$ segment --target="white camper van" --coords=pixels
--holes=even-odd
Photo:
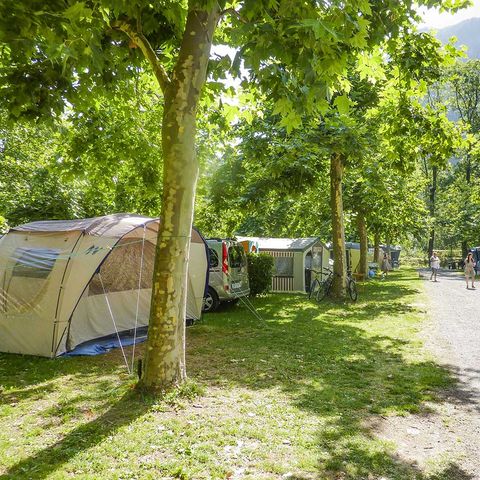
[[[207,293],[204,300],[203,311],[208,312],[216,310],[221,302],[236,302],[242,297],[249,295],[250,291],[249,285],[248,274],[247,260],[243,246],[235,240],[229,239],[212,238],[206,240],[209,248],[209,279]]]

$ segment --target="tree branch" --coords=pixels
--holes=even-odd
[[[221,18],[226,15],[228,14],[232,14],[232,15],[237,17],[237,19],[241,21],[243,23],[248,23],[240,14],[240,13],[233,8],[228,8],[220,12],[219,18]]]
[[[112,22],[111,26],[113,29],[123,31],[141,50],[144,56],[152,66],[155,75],[160,86],[163,92],[168,87],[171,82],[171,80],[169,76],[146,37],[142,33],[135,30],[128,22],[120,20]]]

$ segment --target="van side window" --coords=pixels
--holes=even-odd
[[[246,259],[243,247],[238,245],[234,245],[229,247],[228,251],[229,259],[229,263],[231,268],[238,268],[242,267],[246,265]]]
[[[210,248],[209,249],[209,266],[210,268],[214,268],[218,267],[219,263],[219,259],[217,254],[216,251]]]

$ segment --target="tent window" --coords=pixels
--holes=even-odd
[[[275,257],[275,276],[293,276],[293,265],[294,257]]]
[[[16,260],[12,272],[12,277],[23,277],[45,279],[48,277],[54,266],[56,260],[59,255],[59,251],[51,249],[32,249],[20,248],[15,251],[13,258]]]

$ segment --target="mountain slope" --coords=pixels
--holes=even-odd
[[[480,17],[476,17],[461,22],[457,24],[437,30],[436,37],[445,44],[453,36],[457,37],[458,40],[456,46],[466,45],[468,49],[467,53],[470,58],[480,58]]]

